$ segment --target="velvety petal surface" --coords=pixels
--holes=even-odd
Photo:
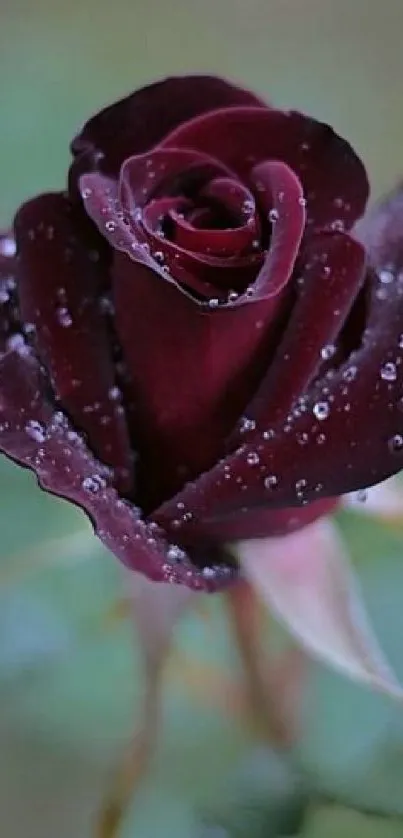
[[[116,327],[131,380],[135,418],[135,437],[138,441],[139,459],[137,466],[140,504],[149,510],[177,491],[186,480],[211,467],[224,454],[224,441],[248,402],[265,370],[276,341],[276,332],[281,322],[282,298],[271,298],[255,306],[219,308],[207,311],[145,266],[132,261],[126,255],[117,254],[114,261],[113,280]]]
[[[338,136],[330,127],[299,113],[264,109],[239,107],[226,111],[218,111],[199,117],[180,126],[164,139],[162,146],[191,148],[215,157],[235,172],[247,184],[252,168],[267,161],[281,161],[287,164],[301,180],[307,205],[307,222],[312,228],[330,227],[336,229],[349,228],[363,213],[368,195],[369,187],[364,167],[349,144]]]
[[[179,583],[198,590],[216,589],[230,580],[230,569],[210,569],[207,575],[193,566],[184,552],[174,544],[169,544],[155,526],[145,524],[137,508],[120,499],[112,485],[110,471],[96,460],[83,441],[60,411],[56,411],[47,398],[46,381],[36,361],[30,352],[23,354],[10,350],[0,358],[0,383],[1,393],[0,416],[0,449],[10,457],[35,472],[42,487],[49,492],[70,500],[85,510],[91,519],[97,534],[103,542],[124,564],[156,581]]]
[[[133,483],[133,461],[125,417],[116,383],[112,357],[111,342],[101,304],[105,270],[99,252],[91,248],[91,242],[83,238],[83,231],[70,205],[61,194],[47,194],[34,199],[19,210],[15,222],[16,239],[19,253],[17,278],[21,319],[31,332],[37,352],[50,375],[53,387],[62,407],[74,421],[76,428],[86,432],[94,452],[114,469],[116,484],[121,491],[129,491]]]
[[[329,361],[336,352],[338,339],[343,326],[365,279],[366,254],[361,245],[347,235],[338,233],[316,237],[305,249],[302,263],[299,267],[295,302],[283,336],[276,350],[274,359],[263,382],[246,411],[247,416],[252,420],[251,424],[266,422],[274,429],[279,421],[285,421],[288,414],[304,394],[324,362]]]
[[[142,153],[160,142],[165,136],[179,125],[199,115],[218,108],[231,108],[235,106],[267,107],[253,93],[219,78],[208,76],[189,75],[184,77],[172,77],[145,87],[103,110],[86,123],[81,131],[73,141],[72,150],[74,155],[87,154],[89,163],[92,154],[102,152],[102,168],[106,173],[116,175],[125,159],[133,155]],[[82,167],[80,174],[85,171]]]
[[[367,307],[366,326],[359,345],[333,374],[316,383],[304,400],[303,409],[297,409],[276,431],[257,425],[248,443],[204,475],[158,512],[156,519],[167,526],[179,501],[185,513],[191,507],[194,519],[182,522],[184,537],[190,537],[192,527],[208,530],[209,523],[235,513],[240,496],[245,507],[267,507],[302,506],[319,498],[333,496],[370,486],[398,472],[403,467],[403,293],[402,250],[400,237],[402,200],[397,192],[374,212],[365,233],[369,256],[378,271],[367,275]],[[377,232],[373,239],[370,230]]]

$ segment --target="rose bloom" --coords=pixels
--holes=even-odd
[[[93,117],[74,140],[67,192],[38,195],[18,210],[12,233],[3,237],[1,247],[0,449],[35,472],[42,487],[79,505],[88,513],[100,538],[126,565],[153,580],[178,582],[199,590],[218,590],[237,577],[238,568],[226,545],[237,541],[281,536],[303,527],[333,508],[340,494],[371,485],[398,471],[403,463],[402,361],[403,345],[402,201],[398,192],[357,226],[367,204],[368,184],[365,169],[351,147],[328,126],[302,114],[274,109],[247,91],[214,77],[168,78],[136,92]]]

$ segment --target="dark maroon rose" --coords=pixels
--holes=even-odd
[[[233,541],[288,533],[332,509],[340,494],[370,485],[398,471],[403,463],[403,263],[403,208],[400,192],[356,228],[369,195],[365,169],[349,145],[328,126],[301,114],[271,109],[250,93],[214,77],[171,78],[137,92],[92,118],[73,142],[68,193],[44,194],[22,206],[16,216],[13,233],[1,242],[1,450],[36,473],[42,487],[81,506],[90,516],[100,538],[125,564],[157,580],[171,580],[204,590],[218,589],[237,575],[223,545]]]

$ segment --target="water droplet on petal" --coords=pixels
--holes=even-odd
[[[395,381],[397,377],[397,372],[395,363],[391,362],[386,362],[381,368],[380,374],[382,379],[386,381],[391,382]]]
[[[73,321],[71,315],[69,311],[66,307],[62,306],[57,308],[56,312],[57,318],[59,323],[62,327],[67,328],[71,326]]]
[[[97,493],[101,490],[106,488],[106,480],[102,476],[98,474],[93,475],[83,479],[82,484],[82,488],[86,491],[93,494]]]
[[[385,269],[378,272],[379,279],[382,284],[389,284],[393,282],[395,278],[395,277],[394,273],[390,270],[389,269]]]
[[[401,453],[403,449],[403,436],[400,434],[396,434],[388,440],[388,447],[392,453]]]
[[[331,344],[326,344],[328,345],[323,346],[320,353],[323,360],[328,360],[333,357],[336,351],[336,349],[335,345]]]
[[[276,475],[269,475],[269,476],[265,478],[264,483],[265,488],[268,489],[273,489],[277,486],[278,482],[278,479]]]
[[[255,466],[253,465],[258,465],[260,461],[259,455],[254,451],[252,451],[247,454],[247,463],[250,465]]]
[[[0,240],[0,254],[7,257],[12,258],[16,253],[16,243],[14,239],[10,237],[6,237]]]
[[[120,387],[114,386],[109,389],[108,395],[110,400],[113,401],[119,401],[121,397],[121,392],[119,388]]]
[[[245,416],[243,416],[240,421],[240,432],[243,433],[254,430],[256,426],[256,421]]]
[[[328,418],[330,411],[330,407],[328,402],[324,401],[319,401],[314,404],[313,408],[313,412],[316,418],[320,421],[322,421]]]
[[[45,441],[46,437],[46,433],[45,428],[41,423],[36,420],[29,420],[25,426],[25,432],[35,441],[41,443]]]

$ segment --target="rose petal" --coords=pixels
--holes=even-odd
[[[403,465],[403,418],[402,413],[403,371],[403,274],[399,276],[396,268],[393,281],[385,283],[381,272],[377,281],[368,278],[367,328],[362,336],[356,335],[357,343],[362,342],[334,374],[315,383],[304,399],[303,408],[294,410],[284,424],[274,429],[257,426],[248,443],[187,487],[158,513],[158,519],[164,527],[173,516],[173,510],[179,502],[185,510],[193,509],[193,519],[184,523],[183,536],[188,538],[192,529],[232,514],[242,505],[250,509],[254,507],[286,507],[303,505],[322,497],[331,497],[367,487],[381,481],[399,471]],[[237,486],[242,489],[242,501],[234,494]]]
[[[263,375],[277,336],[270,326],[275,313],[282,319],[280,306],[285,300],[274,298],[265,301],[258,307],[211,309],[208,313],[169,283],[139,264],[118,253],[114,265],[114,294],[117,330],[132,383],[132,400],[136,407],[137,420],[133,429],[140,455],[137,467],[139,502],[148,512],[180,488],[186,480],[212,466],[223,454],[223,440],[227,437]]]
[[[303,235],[306,218],[302,187],[296,175],[283,163],[275,161],[261,164],[253,169],[251,179],[255,187],[260,193],[260,203],[267,217],[272,213],[272,231],[267,256],[253,286],[253,298],[258,298],[279,294],[290,279]]]
[[[102,167],[105,172],[116,175],[125,159],[134,154],[142,153],[158,143],[177,126],[198,115],[219,108],[229,108],[241,105],[254,107],[263,105],[255,95],[222,79],[210,76],[190,76],[168,78],[141,89],[103,110],[86,123],[72,143],[73,155],[81,155],[85,153],[101,152],[103,156]]]
[[[241,291],[249,281],[253,281],[263,260],[262,253],[253,254],[243,257],[221,258],[191,253],[166,240],[154,236],[152,225],[135,223],[130,224],[124,223],[124,214],[118,198],[116,186],[112,181],[97,174],[86,174],[80,180],[80,189],[88,214],[113,248],[127,254],[131,260],[148,266],[166,282],[175,285],[181,293],[190,295],[194,301],[201,305],[206,305],[206,300],[199,302],[200,298],[228,300],[228,290],[240,287]],[[143,222],[149,222],[149,211],[143,215]],[[236,299],[231,305],[238,304]],[[196,299],[193,292],[199,295]]]
[[[368,194],[368,183],[364,167],[347,142],[337,136],[330,127],[299,113],[240,107],[229,110],[222,110],[200,116],[180,126],[164,139],[162,147],[191,148],[216,158],[238,175],[242,181],[248,182],[251,168],[263,162],[276,160],[285,162],[301,180],[307,202],[307,223],[315,228],[334,227],[338,229],[349,228],[364,210]]]
[[[302,646],[314,656],[353,678],[401,700],[403,699],[403,691],[386,661],[369,624],[356,582],[348,565],[344,550],[334,525],[329,520],[322,520],[307,527],[297,534],[279,539],[240,542],[234,548],[247,579],[269,608],[279,617]]]
[[[83,508],[92,520],[97,534],[104,544],[127,566],[157,581],[175,582],[199,590],[210,590],[228,584],[231,571],[210,568],[207,575],[193,566],[185,553],[174,544],[169,545],[155,526],[145,524],[138,509],[131,504],[120,500],[111,485],[111,479],[106,470],[95,458],[71,427],[66,417],[55,411],[47,399],[46,384],[36,361],[29,351],[23,355],[13,352],[6,353],[0,360],[0,449],[10,457],[35,472],[42,487],[52,493],[69,500]]]
[[[316,520],[335,511],[339,500],[335,498],[330,498],[312,502],[303,507],[285,508],[250,508],[243,506],[231,514],[201,523],[197,530],[197,515],[195,526],[191,531],[192,535],[192,540],[196,538],[202,545],[203,541],[209,543],[213,542],[222,544],[229,541],[285,536],[306,526]],[[186,523],[188,515],[186,510],[177,516],[180,526],[176,525],[176,532],[182,543],[186,543],[187,528]],[[153,520],[164,520],[163,508],[154,512],[152,516]],[[184,520],[185,527],[181,526]]]
[[[273,427],[280,421],[285,421],[287,415],[300,397],[305,395],[308,387],[321,368],[324,358],[322,351],[336,351],[335,344],[364,280],[365,252],[357,242],[345,234],[333,234],[316,237],[304,251],[303,263],[300,268],[296,292],[297,297],[285,330],[267,374],[256,395],[246,411],[248,417],[260,424],[264,422]]]
[[[19,254],[17,279],[21,318],[34,332],[35,346],[42,362],[50,374],[54,388],[64,410],[68,412],[78,428],[88,433],[91,445],[98,456],[115,470],[116,484],[122,491],[128,491],[133,483],[131,446],[123,410],[119,402],[112,356],[111,340],[99,301],[105,280],[105,265],[99,261],[99,253],[91,250],[91,244],[83,244],[78,235],[80,231],[80,218],[76,219],[64,197],[59,194],[47,194],[34,199],[19,210],[15,222],[16,237]]]

